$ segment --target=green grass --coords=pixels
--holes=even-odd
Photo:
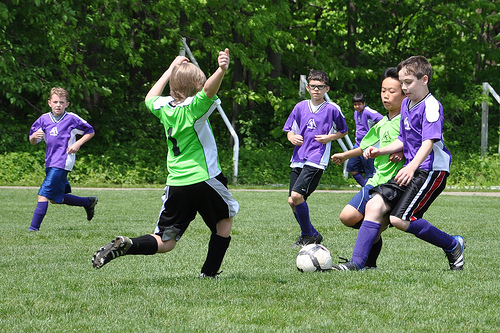
[[[73,189],[76,195],[98,195],[95,220],[88,222],[83,208],[51,204],[40,233],[27,232],[36,203],[37,189],[0,188],[0,241],[2,252],[0,256],[0,332],[362,332],[498,332],[500,328],[500,283],[497,259],[500,255],[500,197],[440,195],[425,216],[429,221],[446,232],[463,235],[467,241],[465,271],[450,272],[443,251],[393,228],[384,233],[384,245],[377,270],[354,272],[301,273],[295,267],[296,249],[289,248],[300,232],[287,205],[287,191],[233,191],[233,195],[240,203],[240,212],[235,219],[231,243],[224,262],[220,281],[197,279],[204,257],[210,233],[198,216],[172,253],[150,256],[128,256],[117,259],[99,270],[92,269],[90,260],[94,251],[118,235],[134,237],[153,231],[161,203],[162,189],[127,190]],[[313,222],[324,237],[324,245],[330,249],[333,257],[350,256],[357,232],[342,226],[337,215],[354,194],[317,191],[308,199]]]

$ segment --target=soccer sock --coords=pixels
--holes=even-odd
[[[371,267],[373,268],[377,267],[377,266],[376,262],[381,251],[383,242],[382,241],[382,237],[380,237],[378,241],[377,241],[373,244],[367,259],[365,266]]]
[[[381,227],[381,224],[374,222],[365,220],[360,227],[359,231],[354,248],[352,257],[352,261],[357,264],[360,268],[364,268],[366,262],[370,252],[373,244],[377,237],[379,231]]]
[[[453,237],[442,231],[437,228],[424,219],[421,218],[411,222],[410,221],[409,228],[405,231],[414,235],[418,238],[443,249],[448,250],[453,249],[456,245],[456,241]]]
[[[230,236],[226,238],[213,233],[210,239],[208,249],[207,256],[203,266],[201,272],[208,276],[216,276],[220,268],[227,249],[229,245],[231,238]]]
[[[365,219],[361,219],[361,220],[357,222],[357,223],[352,226],[350,226],[351,228],[356,229],[360,229],[361,226],[364,220]]]
[[[38,201],[35,209],[34,212],[31,224],[30,229],[35,230],[39,230],[41,224],[46,214],[48,207],[48,201]]]
[[[152,255],[157,253],[158,249],[158,244],[156,238],[149,234],[134,238],[131,237],[132,245],[127,252],[127,254],[136,255]]]
[[[366,182],[366,181],[362,174],[361,173],[357,173],[353,175],[352,175],[354,179],[358,182],[359,185],[364,186]]]
[[[65,194],[63,198],[63,204],[69,205],[72,206],[78,206],[89,207],[91,203],[89,199],[86,197],[80,197],[69,194]]]
[[[300,204],[295,206],[296,212],[296,218],[299,223],[301,230],[301,234],[304,236],[314,236],[318,234],[318,233],[311,223],[310,218],[308,205],[306,201],[304,201],[304,202]]]

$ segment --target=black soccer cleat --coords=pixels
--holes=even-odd
[[[319,233],[315,236],[300,236],[297,240],[291,247],[294,248],[299,247],[303,247],[310,244],[319,244],[322,242],[323,238],[321,234]]]
[[[345,258],[340,257],[341,260],[344,260],[344,262],[342,262],[337,265],[333,265],[331,269],[331,270],[340,271],[355,271],[362,270],[357,264],[352,261],[350,261]]]
[[[95,207],[98,201],[98,198],[93,196],[92,197],[88,197],[91,203],[89,207],[85,207],[85,208],[87,215],[87,220],[90,221],[94,216],[95,211]]]
[[[93,256],[92,261],[93,267],[97,269],[100,268],[110,261],[118,257],[126,254],[132,245],[132,241],[128,237],[122,236],[118,236],[112,241],[106,245],[100,248]]]
[[[453,250],[449,251],[445,251],[445,254],[448,259],[450,268],[452,270],[463,270],[464,264],[464,259],[463,252],[465,248],[465,241],[463,237],[461,236],[451,236],[456,239],[457,243],[457,244]]]

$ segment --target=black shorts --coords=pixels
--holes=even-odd
[[[443,190],[446,186],[446,181],[449,173],[445,171],[429,171],[417,169],[408,186],[401,186],[397,185],[393,178],[388,183],[379,185],[370,190],[370,194],[378,193],[382,196],[386,204],[390,206],[392,210],[390,215],[395,216],[403,220],[409,221],[413,221],[422,217],[432,203]]]
[[[302,168],[292,168],[291,173],[289,191],[289,197],[292,191],[299,193],[304,196],[306,200],[308,196],[314,192],[318,185],[324,171],[321,169],[306,165]]]
[[[161,236],[164,242],[173,238],[178,241],[189,225],[199,212],[205,223],[210,229],[212,233],[216,233],[216,225],[220,220],[234,217],[237,213],[239,209],[239,205],[237,201],[233,199],[231,194],[227,188],[227,180],[221,173],[216,177],[200,183],[184,186],[165,186],[165,193],[162,197],[163,205],[159,215],[159,219],[154,234]]]

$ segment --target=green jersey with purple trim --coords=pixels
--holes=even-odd
[[[386,115],[369,130],[360,143],[360,148],[364,150],[371,146],[373,146],[381,148],[391,143],[398,138],[400,130],[400,114],[390,119]],[[402,168],[405,162],[404,158],[399,163],[389,162],[389,155],[382,155],[374,159],[374,166],[377,172],[366,183],[375,186],[386,183],[396,175],[398,171]]]
[[[215,139],[208,118],[221,102],[216,95],[213,99],[208,98],[202,89],[194,97],[189,97],[181,103],[174,105],[172,96],[164,97],[157,96],[146,100],[146,106],[153,114],[159,118],[165,129],[168,144],[167,165],[168,174],[167,179],[167,185],[178,186],[190,185],[205,181],[218,175],[221,171],[218,160],[218,154]]]

